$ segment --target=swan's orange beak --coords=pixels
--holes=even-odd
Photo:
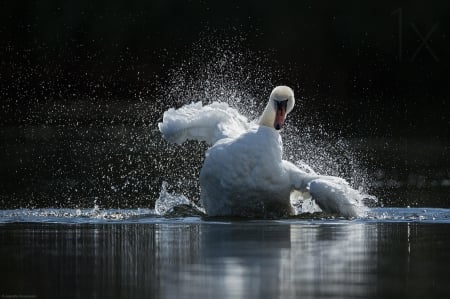
[[[275,101],[276,114],[274,123],[274,127],[276,130],[280,130],[284,123],[286,116],[287,100],[283,101]]]

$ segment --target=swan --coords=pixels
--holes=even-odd
[[[283,217],[296,214],[291,202],[291,195],[294,191],[309,192],[317,204],[324,212],[336,214],[346,217],[356,217],[360,215],[358,192],[350,187],[346,181],[338,177],[317,175],[313,172],[308,172],[288,161],[282,159],[282,140],[279,133],[283,126],[287,116],[294,109],[295,101],[293,90],[286,86],[277,86],[272,90],[266,107],[256,123],[250,122],[236,110],[223,103],[216,102],[203,106],[201,102],[193,103],[177,109],[171,108],[163,114],[163,121],[157,125],[164,138],[170,142],[180,144],[189,139],[203,141],[212,146],[207,151],[200,173],[200,200],[208,216],[269,217]]]

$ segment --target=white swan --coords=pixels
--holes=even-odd
[[[163,122],[159,124],[159,128],[165,139],[180,144],[188,139],[205,141],[212,146],[207,152],[200,175],[201,201],[208,216],[280,217],[295,214],[290,199],[293,190],[308,191],[321,209],[326,212],[339,214],[346,217],[359,217],[359,193],[348,186],[347,182],[341,178],[307,173],[288,161],[282,160],[282,142],[279,132],[287,116],[293,109],[295,102],[293,90],[286,86],[277,86],[272,92],[265,110],[257,123],[250,123],[234,109],[223,103],[213,103],[204,107],[200,102],[184,106],[176,110],[172,108],[164,113]]]

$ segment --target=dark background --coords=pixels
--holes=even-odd
[[[208,54],[224,44],[264,58],[254,60],[256,69],[258,61],[273,72],[270,83],[292,86],[306,111],[330,133],[347,138],[370,138],[372,149],[382,149],[375,154],[382,155],[388,143],[377,140],[395,140],[396,149],[382,164],[394,170],[387,179],[384,173],[378,174],[379,179],[399,181],[429,181],[428,185],[448,179],[449,106],[450,84],[450,5],[448,1],[381,1],[367,3],[359,1],[201,1],[0,1],[0,115],[2,151],[1,190],[3,206],[53,204],[44,198],[58,196],[62,202],[74,196],[88,201],[115,192],[121,193],[114,202],[118,206],[133,205],[138,197],[156,197],[165,173],[177,171],[150,163],[152,153],[163,150],[160,143],[145,134],[145,130],[154,129],[163,111],[173,103],[167,102],[163,105],[152,97],[171,83],[171,71],[191,59],[193,46],[212,40]],[[264,101],[273,86],[265,86],[253,96]],[[440,165],[440,169],[422,171],[424,163],[427,168]],[[151,148],[140,149],[141,144],[154,144]],[[123,193],[109,188],[119,184]],[[388,164],[395,159],[401,169]],[[146,180],[142,179],[149,172],[154,175]],[[436,171],[438,179],[428,179]],[[379,167],[372,167],[373,173],[379,173]],[[429,153],[426,157],[420,156],[421,151]],[[133,198],[132,203],[124,198]]]
[[[151,88],[157,76],[161,77],[173,65],[179,64],[202,34],[216,34],[224,39],[238,34],[246,38],[243,46],[254,51],[263,51],[283,74],[278,81],[290,85],[307,98],[313,111],[320,111],[338,126],[358,135],[431,136],[449,137],[449,115],[448,98],[450,94],[449,54],[450,50],[450,6],[448,1],[387,1],[368,3],[353,1],[316,3],[312,1],[97,1],[2,1],[0,5],[0,32],[2,123],[24,122],[31,102],[75,96],[79,98],[97,97],[105,101],[112,97],[135,98],[139,91]]]

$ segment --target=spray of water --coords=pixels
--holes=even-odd
[[[168,83],[161,91],[158,99],[163,103],[161,113],[171,107],[178,107],[191,102],[201,101],[206,104],[216,101],[227,103],[249,119],[257,119],[267,102],[268,97],[273,87],[280,70],[275,71],[268,67],[267,58],[263,55],[244,50],[237,39],[220,42],[206,38],[193,47],[190,57],[179,66],[170,71]],[[284,145],[284,159],[292,161],[307,171],[322,174],[338,176],[347,179],[351,185],[362,193],[367,193],[370,185],[370,180],[362,162],[364,158],[353,150],[350,142],[326,132],[320,124],[311,124],[312,116],[307,116],[305,121],[301,119],[288,119],[287,126],[282,133]],[[164,156],[165,170],[164,179],[170,186],[164,185],[156,205],[161,205],[162,201],[174,203],[173,197],[169,201],[164,198],[172,196],[166,189],[171,188],[173,192],[185,194],[189,198],[197,202],[199,196],[198,177],[206,145],[195,142],[189,142],[181,146],[164,144],[165,152]],[[303,200],[298,203],[298,211],[314,212],[320,209],[305,196],[298,196]],[[372,202],[376,199],[367,195],[366,198]],[[300,102],[305,99],[297,96]]]
[[[161,56],[168,69],[165,75],[157,78],[145,88],[136,87],[133,97],[119,89],[117,93],[109,90],[108,84],[98,78],[85,77],[79,82],[59,81],[52,85],[45,81],[40,69],[24,70],[17,80],[16,92],[19,99],[27,99],[27,113],[20,128],[1,128],[0,133],[6,146],[3,169],[5,192],[0,195],[0,205],[5,208],[34,208],[38,207],[65,208],[118,208],[155,207],[155,201],[171,194],[182,194],[192,202],[199,202],[199,174],[207,145],[196,142],[189,142],[179,146],[170,144],[162,139],[157,127],[164,111],[172,107],[178,107],[191,102],[201,101],[206,104],[216,101],[227,103],[249,119],[257,119],[263,110],[270,92],[275,85],[286,84],[283,78],[287,70],[282,69],[264,53],[251,52],[246,45],[245,36],[237,32],[234,38],[225,37],[215,33],[207,33],[185,53],[184,60],[177,54],[177,59],[171,60],[172,52]],[[370,184],[359,156],[353,151],[350,142],[330,135],[311,119],[302,105],[301,90],[295,90],[299,108],[289,116],[284,133],[284,158],[297,164],[306,163],[317,173],[342,176],[356,188],[366,190]],[[26,83],[31,75],[42,78],[42,86],[30,97]],[[162,188],[163,182],[167,182],[166,188]]]

